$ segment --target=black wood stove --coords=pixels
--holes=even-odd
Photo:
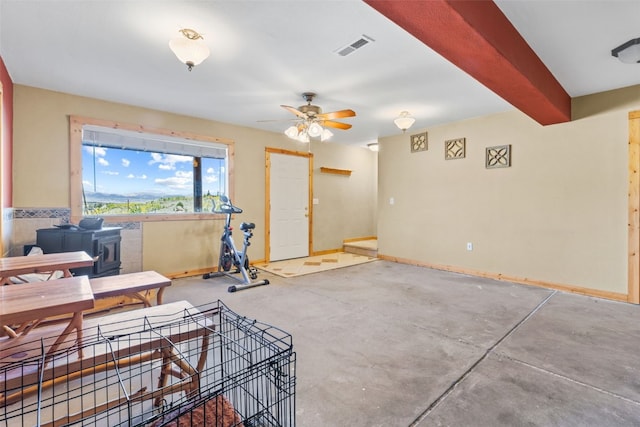
[[[73,227],[42,229],[37,230],[37,240],[36,245],[41,248],[44,253],[54,253],[80,251],[84,251],[91,256],[97,259],[92,267],[80,268],[70,270],[75,275],[86,275],[90,277],[99,277],[119,274],[121,264],[120,255],[121,244],[120,227],[107,227],[95,230],[88,230],[73,226]]]

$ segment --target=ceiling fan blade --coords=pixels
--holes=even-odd
[[[338,122],[326,120],[323,121],[321,121],[321,125],[323,126],[346,130],[350,129],[353,125],[349,124]]]
[[[356,116],[356,114],[353,110],[349,109],[348,109],[338,111],[319,114],[315,117],[326,120],[339,119],[341,118],[352,117]]]
[[[256,122],[260,123],[271,122],[282,122],[295,121],[300,120],[297,118],[292,118],[288,119],[275,119],[257,120]]]
[[[293,107],[285,105],[281,105],[281,107],[290,112],[294,114],[299,117],[306,118],[307,116],[303,113],[297,109]]]

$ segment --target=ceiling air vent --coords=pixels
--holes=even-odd
[[[341,56],[346,56],[367,45],[375,40],[363,34],[359,39],[349,44],[334,51],[337,54]]]

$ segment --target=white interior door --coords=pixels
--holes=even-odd
[[[270,249],[270,261],[274,261],[309,256],[309,158],[301,156],[270,153]]]

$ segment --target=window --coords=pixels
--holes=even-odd
[[[79,167],[78,174],[81,178],[79,183],[72,178],[72,218],[87,216],[127,216],[151,218],[183,219],[211,212],[217,196],[230,193],[230,163],[234,146],[228,142],[219,142],[219,138],[180,135],[175,132],[126,129],[121,123],[108,126],[87,123],[92,120],[72,118],[72,168]],[[78,165],[74,165],[73,153],[77,152]]]

